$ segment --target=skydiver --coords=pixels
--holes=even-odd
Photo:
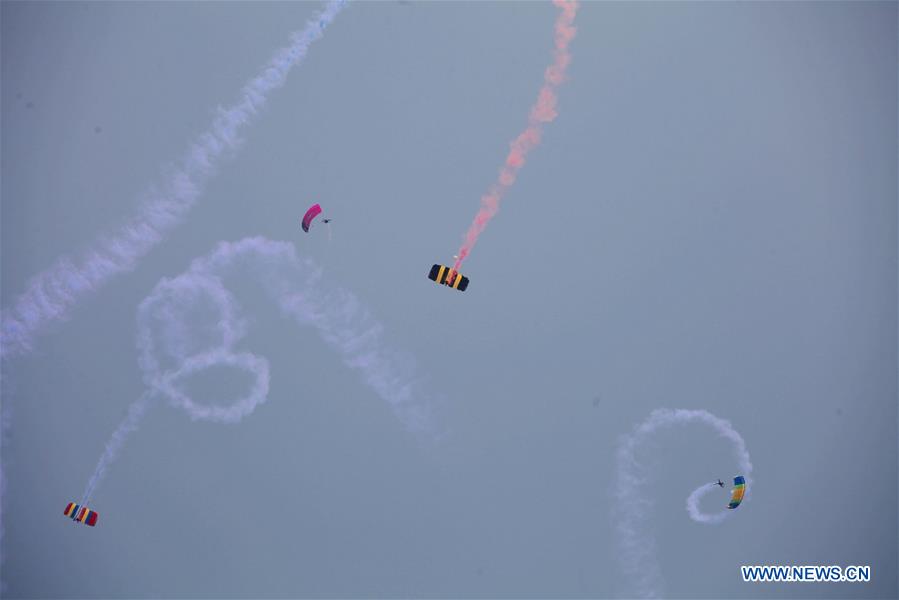
[[[330,219],[330,218],[328,219],[322,219],[322,222],[326,224],[331,222],[334,219]]]
[[[724,483],[719,479],[712,485],[717,485],[722,488],[724,487]]]

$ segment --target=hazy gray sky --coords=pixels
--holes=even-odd
[[[730,421],[745,440],[754,465],[752,499],[720,527],[689,520],[683,502],[697,484],[738,474],[729,445],[700,426],[663,432],[646,452],[658,556],[669,597],[896,598],[897,574],[897,3],[587,3],[578,13],[570,78],[560,89],[560,112],[464,267],[472,283],[463,295],[436,287],[424,277],[433,262],[449,262],[513,138],[523,128],[550,59],[555,8],[549,3],[352,3],[336,20],[251,127],[238,154],[224,164],[187,220],[130,272],[115,279],[39,338],[33,353],[3,365],[2,402],[12,427],[4,434],[3,579],[8,598],[273,597],[611,597],[627,588],[617,562],[612,512],[616,444],[656,407],[704,409]],[[132,216],[141,197],[258,70],[321,5],[317,3],[2,3],[2,53],[2,307],[11,307],[30,279],[65,254],[76,254]],[[445,435],[437,440],[410,435],[384,402],[315,333],[286,319],[251,277],[229,280],[250,330],[240,347],[270,360],[269,400],[236,426],[195,422],[165,403],[153,407],[94,496],[97,528],[76,527],[61,516],[65,503],[78,498],[111,432],[144,389],[135,348],[137,306],[163,277],[175,277],[218,243],[257,235],[289,242],[323,269],[323,287],[352,290],[385,328],[385,344],[414,357],[417,380]],[[870,564],[874,577],[869,584],[746,584],[739,578],[741,564]],[[229,403],[246,381],[224,370],[205,373],[191,387],[205,402]],[[333,236],[302,234],[297,220],[313,201],[334,217]]]

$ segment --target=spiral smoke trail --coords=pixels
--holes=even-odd
[[[481,206],[463,239],[463,243],[456,255],[454,270],[458,270],[462,263],[466,259],[489,222],[499,210],[501,200],[514,183],[519,170],[524,166],[527,156],[540,142],[544,124],[553,121],[557,115],[557,88],[564,81],[567,68],[571,61],[571,57],[568,47],[576,32],[573,24],[579,4],[574,0],[554,0],[554,4],[562,10],[555,23],[555,38],[554,63],[545,70],[543,85],[540,90],[537,101],[531,110],[526,128],[510,145],[510,149],[498,179],[481,199]]]
[[[186,272],[176,278],[162,280],[139,306],[137,343],[139,364],[148,390],[129,410],[128,414],[110,438],[79,503],[86,505],[130,434],[136,430],[154,398],[166,398],[169,403],[186,411],[192,419],[225,423],[237,423],[266,401],[269,388],[269,366],[266,358],[234,349],[247,331],[236,300],[225,287],[222,278],[237,267],[246,267],[278,305],[282,313],[302,326],[312,326],[329,346],[388,404],[407,430],[418,435],[431,436],[435,434],[427,400],[415,394],[416,384],[409,359],[387,349],[382,339],[383,328],[352,294],[343,290],[323,291],[320,284],[320,270],[308,259],[300,260],[291,244],[254,237],[233,243],[223,242],[208,256],[194,260]],[[197,373],[216,366],[235,368],[250,374],[254,382],[247,396],[229,406],[198,403],[184,391],[184,384]],[[216,316],[211,330],[199,331],[191,308]]]
[[[302,61],[312,43],[318,39],[345,5],[347,0],[331,0],[303,29],[292,34],[290,45],[277,52],[261,73],[244,86],[237,104],[220,110],[210,129],[196,139],[177,167],[169,170],[160,188],[148,190],[137,213],[117,230],[104,236],[78,258],[63,256],[49,269],[31,278],[25,290],[11,307],[0,310],[0,362],[31,352],[36,338],[50,323],[65,319],[72,308],[83,298],[97,290],[116,275],[133,270],[140,259],[165,238],[167,234],[183,222],[223,159],[236,151],[240,144],[239,130],[251,122],[264,106],[270,92],[282,86],[291,69]],[[5,471],[0,460],[0,566],[4,561],[2,550],[4,526]],[[5,402],[0,409],[0,452],[5,443],[10,415],[9,403]],[[0,593],[4,585],[0,578]]]
[[[738,466],[746,481],[746,502],[753,483],[751,477],[752,465],[744,440],[728,421],[719,418],[704,410],[657,409],[629,435],[622,437],[616,454],[617,472],[615,484],[616,507],[613,511],[612,518],[618,540],[618,554],[622,568],[631,586],[625,597],[659,598],[663,595],[664,581],[656,555],[656,543],[646,523],[653,507],[644,488],[647,482],[642,474],[643,470],[636,457],[636,450],[662,429],[696,423],[709,426],[719,435],[731,443]],[[734,512],[725,509],[717,513],[705,514],[699,508],[699,500],[715,486],[704,484],[691,493],[687,501],[688,514],[693,521],[706,524],[719,524]]]
[[[202,193],[222,159],[236,151],[240,144],[239,132],[260,112],[272,91],[282,86],[291,69],[303,60],[311,44],[322,36],[324,31],[345,5],[345,0],[332,0],[299,31],[292,34],[290,45],[277,52],[261,73],[243,87],[239,103],[220,110],[210,130],[200,135],[190,148],[178,167],[168,174],[161,188],[147,193],[138,212],[116,231],[105,236],[79,258],[61,257],[54,266],[32,278],[13,306],[3,310],[0,319],[0,359],[6,359],[29,352],[33,347],[35,338],[49,323],[65,319],[69,312],[82,298],[98,289],[116,275],[133,270],[140,259],[165,238],[168,233],[182,223]]]

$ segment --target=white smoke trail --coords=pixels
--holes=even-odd
[[[733,511],[724,510],[716,513],[703,513],[699,507],[702,498],[708,493],[719,490],[716,483],[710,483],[696,488],[688,497],[686,503],[686,508],[691,519],[697,522],[709,524],[717,524],[723,522]]]
[[[2,455],[2,447],[6,442],[12,418],[11,408],[8,402],[3,402],[0,397],[0,455]],[[0,549],[2,549],[5,536],[5,515],[3,514],[4,502],[7,484],[5,469],[0,468]],[[3,597],[7,587],[4,580],[0,577],[0,598]],[[0,551],[0,575],[3,571],[3,564],[5,561],[5,555]],[[8,386],[8,379],[6,383]]]
[[[652,505],[649,495],[643,488],[647,482],[641,466],[636,457],[637,449],[660,430],[675,426],[698,423],[709,426],[720,436],[731,442],[740,473],[745,477],[746,483],[745,503],[752,488],[751,470],[752,466],[744,440],[728,421],[719,418],[704,410],[666,409],[657,409],[629,435],[622,437],[617,452],[617,475],[615,485],[616,506],[612,516],[619,543],[618,554],[622,568],[633,589],[626,590],[626,597],[658,598],[662,596],[664,583],[656,555],[656,543],[646,525]],[[710,484],[704,484],[691,493],[687,501],[688,514],[694,521],[707,524],[718,524],[734,512],[724,509],[720,513],[705,514],[699,508],[699,501],[711,488]]]
[[[341,290],[322,292],[320,288],[320,271],[309,259],[300,260],[291,244],[255,237],[233,243],[223,242],[208,256],[194,260],[186,272],[174,279],[161,281],[138,308],[138,358],[148,390],[130,409],[128,415],[112,435],[86,487],[81,504],[88,503],[111,463],[117,456],[129,434],[135,432],[153,397],[166,398],[173,405],[185,410],[192,419],[228,423],[238,422],[266,400],[269,387],[269,368],[266,359],[253,354],[236,352],[234,346],[242,339],[246,328],[240,317],[237,302],[221,281],[224,276],[242,265],[262,283],[263,288],[278,304],[283,314],[301,324],[315,327],[324,341],[338,352],[348,366],[360,372],[363,379],[390,407],[406,428],[415,434],[434,434],[428,407],[414,395],[415,382],[400,356],[387,350],[382,340],[383,328],[351,293]],[[251,374],[255,381],[248,395],[229,406],[198,403],[183,390],[185,382],[198,372],[217,366],[235,367]],[[216,314],[213,331],[200,335],[189,311],[202,304],[204,314]]]
[[[87,506],[90,501],[95,486],[104,476],[109,465],[119,453],[129,435],[136,430],[151,402],[153,397],[152,393],[148,392],[143,395],[133,404],[129,408],[127,416],[114,432],[107,443],[96,468],[80,500],[77,504],[81,506]]]
[[[250,123],[264,105],[270,92],[283,85],[290,70],[304,58],[311,44],[320,37],[345,4],[345,0],[333,0],[300,31],[292,33],[290,45],[277,52],[261,73],[244,86],[238,104],[220,110],[210,129],[198,137],[178,166],[166,178],[161,190],[153,190],[146,195],[138,212],[116,231],[102,238],[78,260],[63,256],[49,269],[33,277],[13,307],[3,310],[0,319],[0,358],[10,358],[30,351],[36,337],[49,323],[64,319],[72,307],[84,296],[98,289],[115,275],[132,270],[138,260],[146,254],[183,220],[198,199],[221,160],[240,146],[239,129]]]

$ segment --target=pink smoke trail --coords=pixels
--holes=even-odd
[[[498,212],[501,200],[514,183],[518,173],[525,163],[527,156],[540,142],[542,134],[543,124],[553,121],[557,115],[557,88],[564,81],[567,68],[571,60],[568,47],[576,32],[573,24],[578,6],[577,0],[554,0],[554,4],[562,10],[555,23],[555,39],[554,62],[544,72],[544,81],[537,100],[530,113],[527,127],[510,145],[510,150],[497,180],[481,199],[481,206],[466,234],[462,245],[457,254],[454,270],[458,269],[469,254],[489,222]]]

